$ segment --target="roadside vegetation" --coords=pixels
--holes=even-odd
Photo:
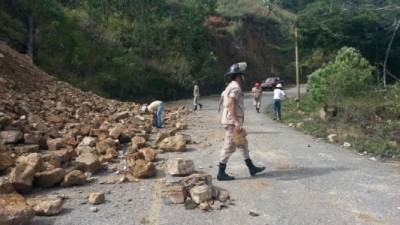
[[[343,145],[347,142],[355,149],[362,154],[369,154],[383,158],[400,158],[400,83],[390,86],[386,89],[380,88],[371,81],[373,68],[361,54],[353,48],[345,47],[338,52],[335,60],[310,75],[307,94],[301,100],[300,109],[297,108],[297,102],[293,99],[288,100],[283,103],[283,122],[303,131],[308,134]]]

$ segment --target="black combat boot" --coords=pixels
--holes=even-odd
[[[199,103],[200,109],[201,110],[203,106],[203,105]]]
[[[197,105],[195,105],[194,110],[195,112],[197,109]]]
[[[264,166],[260,167],[255,166],[252,162],[251,159],[246,159],[245,162],[248,168],[251,175],[251,176],[255,176],[256,174],[265,170],[265,167]]]
[[[226,168],[226,164],[222,163],[219,164],[219,169],[217,177],[217,180],[222,181],[226,181],[233,180],[236,179],[232,176],[229,176],[229,175],[225,173]]]
[[[261,109],[257,108],[256,109],[257,113],[261,113],[260,112],[259,110]]]

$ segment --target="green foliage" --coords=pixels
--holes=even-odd
[[[309,76],[308,89],[310,96],[314,101],[330,105],[338,105],[343,97],[351,97],[359,94],[368,87],[371,81],[373,68],[366,59],[364,59],[358,51],[353,48],[345,47],[340,49],[336,57],[335,61],[317,70]]]
[[[392,1],[383,1],[361,0],[356,2],[342,0],[338,1],[326,0],[319,0],[307,5],[299,13],[298,23],[300,30],[300,48],[305,60],[310,62],[310,58],[316,50],[329,57],[324,58],[322,63],[330,61],[329,55],[333,52],[345,46],[353,47],[357,49],[374,65],[378,65],[383,64],[387,47],[394,29],[393,23],[398,17],[398,10],[391,10]],[[400,35],[397,35],[392,48],[388,63],[389,70],[396,73],[400,72],[400,65],[397,63],[400,59]],[[306,73],[311,71],[315,68],[310,68],[308,64],[303,64]],[[397,0],[397,8],[399,3]]]
[[[396,84],[390,87],[389,88],[388,92],[385,99],[387,102],[389,112],[393,115],[394,118],[400,119],[400,84],[398,81]]]

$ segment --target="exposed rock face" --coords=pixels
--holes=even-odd
[[[34,213],[30,206],[27,204],[23,196],[13,193],[15,194],[0,194],[0,225],[17,225],[28,224],[34,216]]]
[[[28,198],[27,200],[27,204],[32,207],[32,209],[37,216],[52,216],[57,215],[62,211],[64,202],[63,199],[56,197],[36,197],[34,198]]]
[[[41,160],[38,153],[32,153],[26,156],[20,156],[17,160],[17,164],[10,174],[10,180],[13,185],[18,192],[25,193],[30,191],[32,187],[32,183],[34,176],[40,165],[41,161]]]
[[[194,170],[194,165],[193,160],[189,159],[185,159],[179,158],[178,159],[174,159],[169,161],[168,166],[168,173],[174,176],[182,176],[191,174]]]
[[[186,141],[185,136],[181,135],[177,135],[170,137],[168,137],[162,140],[159,145],[160,149],[165,150],[163,151],[181,152],[186,150]]]
[[[190,188],[190,193],[192,200],[198,204],[210,200],[212,197],[212,189],[210,186],[206,185],[202,185],[200,186],[196,186],[191,189]]]
[[[186,197],[186,193],[185,188],[181,185],[177,184],[179,185],[168,186],[164,192],[164,202],[167,204],[183,204],[185,201]]]

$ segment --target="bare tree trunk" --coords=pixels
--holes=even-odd
[[[390,42],[386,52],[385,61],[384,59],[383,74],[383,84],[385,88],[387,84],[387,72],[386,74],[387,66],[387,62],[388,58],[391,48],[393,42],[396,35],[398,28],[399,30],[400,24],[400,20],[398,20],[394,31]]]
[[[295,38],[295,54],[296,78],[296,90],[297,88],[296,95],[297,105],[297,109],[300,109],[300,89],[299,72],[299,62],[298,45],[298,31],[297,24],[297,20],[296,18],[295,27],[295,32],[294,30]]]
[[[34,35],[33,18],[30,14],[27,19],[28,29],[27,47],[27,54],[33,62],[33,37]]]

